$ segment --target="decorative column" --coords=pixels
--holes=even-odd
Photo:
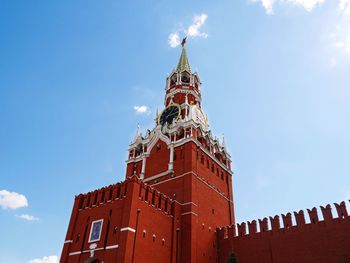
[[[145,175],[146,160],[146,156],[143,156],[142,162],[142,166],[140,178],[141,179],[143,180]]]
[[[185,97],[185,118],[184,118],[186,122],[188,119],[188,94],[186,94]]]
[[[170,87],[171,77],[169,77],[169,74],[167,79],[166,83],[167,81],[166,85],[166,89],[169,89]]]
[[[170,158],[168,166],[168,170],[171,171],[173,171],[174,153],[174,145],[172,142],[170,145]]]

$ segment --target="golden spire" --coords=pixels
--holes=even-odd
[[[186,41],[187,37],[184,37],[181,43],[182,47],[182,51],[177,68],[177,72],[178,71],[182,72],[180,71],[187,70],[189,72],[191,72],[189,63],[188,58],[186,52]]]

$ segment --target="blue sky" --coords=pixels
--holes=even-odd
[[[73,203],[74,195],[117,182],[124,178],[127,149],[139,122],[142,130],[153,127],[156,109],[162,106],[166,76],[177,63],[180,53],[180,47],[173,48],[186,33],[190,35],[187,47],[191,67],[199,72],[202,81],[203,107],[208,116],[213,133],[219,136],[224,133],[233,160],[235,209],[238,222],[341,201],[350,197],[350,102],[350,0],[286,0],[184,1],[131,1],[10,1],[0,0],[0,219],[3,237],[0,242],[0,262],[55,262],[60,255]]]

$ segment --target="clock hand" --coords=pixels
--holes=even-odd
[[[171,117],[174,117],[178,114],[176,113],[174,113],[167,116]]]

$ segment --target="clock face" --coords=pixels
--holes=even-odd
[[[163,127],[166,123],[169,124],[173,123],[173,121],[179,117],[180,113],[180,107],[177,105],[172,105],[168,107],[162,112],[162,113],[159,118],[158,123],[162,125]]]

